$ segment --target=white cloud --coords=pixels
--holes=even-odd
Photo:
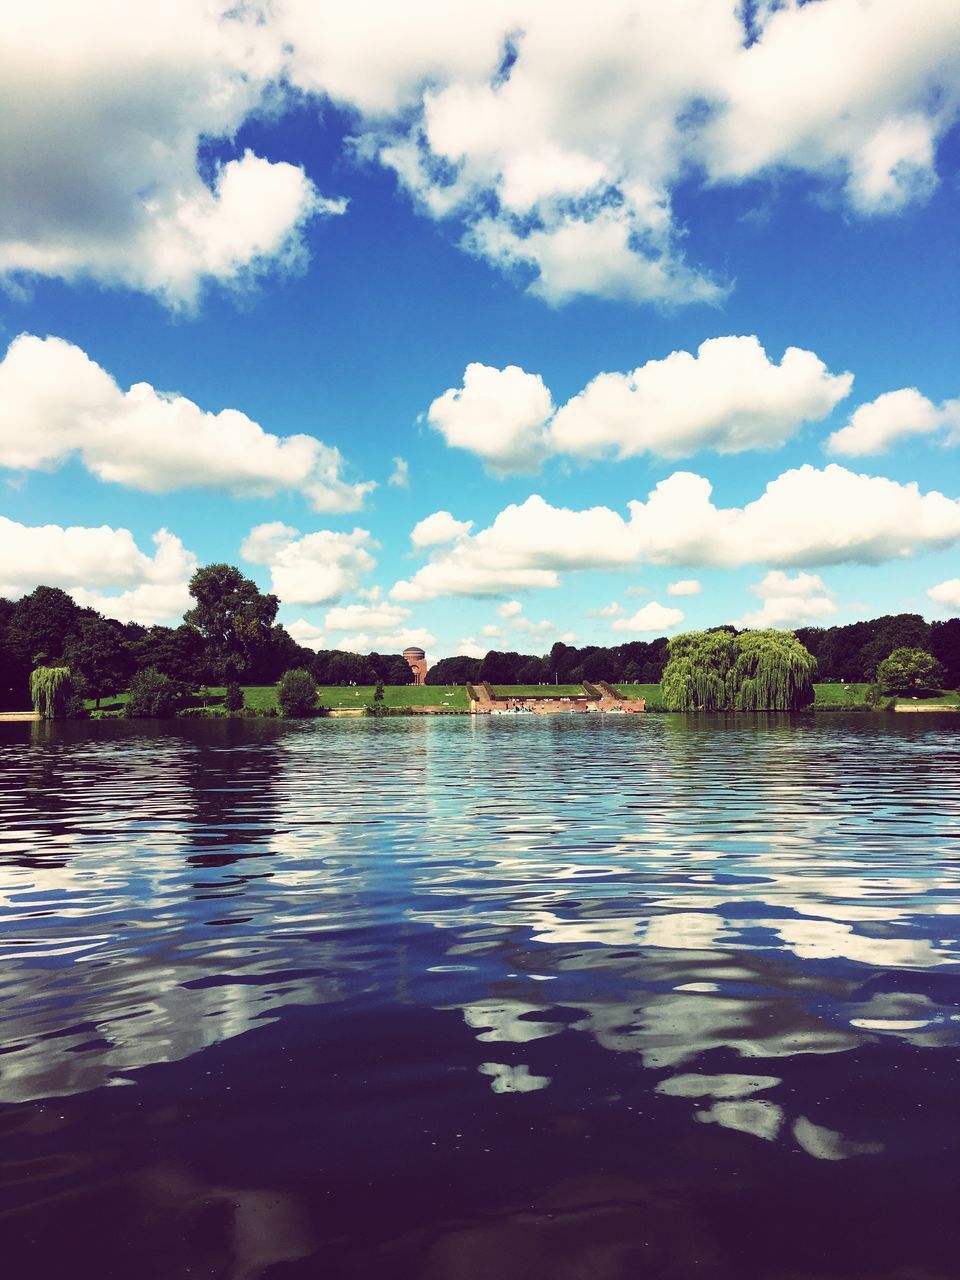
[[[126,392],[80,348],[61,339],[22,334],[12,342],[0,366],[0,465],[23,469],[52,469],[76,454],[98,479],[156,493],[188,487],[218,488],[240,496],[268,496],[286,490],[301,492],[317,511],[351,511],[361,506],[373,483],[348,483],[343,476],[343,460],[339,451],[308,435],[274,436],[236,409],[207,413],[185,397],[160,393],[147,383],[136,383]]]
[[[677,350],[661,360],[652,360],[629,373],[602,373],[554,413],[551,395],[539,376],[510,365],[504,371],[477,364],[468,365],[461,389],[449,389],[430,406],[429,417],[448,443],[474,452],[494,474],[534,471],[549,454],[593,458],[612,453],[621,458],[648,452],[675,459],[707,448],[723,454],[781,446],[807,423],[822,419],[849,393],[852,374],[833,375],[813,352],[789,346],[778,364],[771,361],[755,336],[728,336],[703,341],[696,354]]]
[[[184,581],[179,583],[165,584],[147,583],[118,594],[99,592],[83,588],[73,588],[71,594],[78,604],[95,609],[108,617],[124,622],[135,622],[149,627],[160,624],[180,625],[186,611],[195,604],[189,593],[188,582]]]
[[[667,587],[667,593],[672,596],[691,596],[700,594],[702,591],[702,585],[697,579],[683,579],[669,583]]]
[[[619,632],[641,633],[662,632],[680,623],[684,618],[684,613],[679,609],[662,605],[655,601],[650,601],[629,618],[618,618],[612,624],[612,629]]]
[[[728,336],[702,342],[696,355],[677,350],[662,360],[652,360],[629,374],[603,373],[558,411],[550,431],[552,451],[584,456],[599,456],[612,450],[621,458],[649,451],[665,457],[682,457],[704,448],[732,454],[749,449],[778,447],[799,431],[803,423],[822,419],[850,392],[851,374],[833,375],[814,353],[789,346],[778,365],[771,361],[755,336]]]
[[[429,423],[442,434],[447,444],[466,449],[478,455],[490,471],[496,474],[536,471],[548,449],[545,427],[553,411],[551,397],[541,378],[512,365],[501,370],[472,362],[465,370],[462,388],[449,389],[431,403],[428,413]]]
[[[173,0],[132,11],[122,0],[98,0],[96,21],[70,0],[34,0],[6,17],[0,88],[6,142],[0,144],[0,272],[93,279],[156,292],[175,304],[192,302],[205,279],[236,281],[269,264],[301,261],[307,220],[344,211],[344,201],[323,198],[297,166],[229,151],[243,122],[300,94],[334,101],[357,122],[353,151],[391,169],[427,217],[457,220],[467,249],[528,280],[532,289],[554,304],[582,294],[670,303],[715,301],[724,291],[705,269],[687,265],[672,202],[679,183],[691,180],[711,185],[774,181],[784,172],[807,174],[859,215],[896,212],[935,188],[937,149],[958,114],[960,18],[952,0],[828,0],[764,4],[754,12],[755,40],[746,41],[739,0],[607,0],[601,7],[571,1],[558,8],[539,0],[492,0],[472,6],[417,0],[399,6],[364,0],[345,6],[286,0],[267,6],[228,6],[225,0]],[[228,157],[210,166],[208,140]]]
[[[736,625],[753,628],[782,628],[817,623],[837,611],[831,592],[818,575],[801,572],[791,578],[781,570],[772,570],[759,583],[752,586],[751,591],[762,599],[762,607],[758,610],[745,615]]]
[[[497,611],[499,616],[504,619],[509,619],[518,617],[523,612],[523,606],[521,602],[516,600],[511,600],[505,602],[498,607]]]
[[[192,304],[205,280],[243,282],[268,266],[294,266],[304,258],[304,224],[318,215],[343,213],[345,202],[322,198],[300,167],[246,153],[211,166],[201,162],[200,149],[212,139],[229,145],[243,121],[276,96],[285,58],[279,31],[251,8],[182,0],[132,9],[120,0],[98,0],[96,16],[66,0],[37,0],[6,15],[4,49],[0,59],[0,111],[6,123],[0,157],[5,179],[0,194],[0,276],[91,278],[158,294],[172,305]]]
[[[604,618],[611,617],[616,617],[623,613],[623,607],[619,602],[615,601],[596,610],[590,611],[591,615]]]
[[[537,494],[503,509],[489,527],[438,553],[409,579],[393,585],[391,597],[407,602],[445,595],[505,595],[519,588],[557,587],[563,571],[587,569],[632,569],[642,564],[724,566],[752,564],[811,566],[844,563],[876,564],[960,542],[960,503],[935,491],[922,494],[916,484],[857,474],[832,463],[821,470],[808,465],[785,472],[768,483],[762,495],[742,507],[720,508],[713,503],[710,481],[690,472],[675,472],[655,487],[645,502],[630,502],[628,519],[605,506],[578,511],[553,507]]]
[[[554,303],[582,294],[669,302],[710,301],[721,293],[707,272],[686,265],[671,202],[676,187],[693,175],[712,185],[774,180],[784,171],[808,175],[859,214],[892,213],[928,195],[936,183],[936,148],[958,114],[960,19],[954,0],[828,0],[763,4],[753,9],[754,39],[747,41],[739,0],[609,0],[599,7],[576,2],[557,7],[538,0],[490,0],[484,5],[450,7],[441,0],[413,0],[398,10],[377,0],[360,0],[346,9],[287,0],[280,11],[282,32],[293,46],[290,74],[295,85],[328,96],[359,113],[360,151],[392,169],[428,217],[460,220],[467,247],[504,269],[522,272],[539,294]]]
[[[388,480],[388,485],[405,489],[409,487],[409,463],[401,457],[398,456],[393,458],[394,469]]]
[[[489,646],[484,646],[478,643],[474,637],[467,637],[462,639],[453,647],[451,656],[465,656],[478,659],[482,659],[488,651]]]
[[[305,647],[318,651],[327,647],[326,639],[321,628],[301,618],[290,624],[285,624],[288,632],[297,643]]]
[[[348,652],[365,653],[373,652],[386,653],[401,653],[404,648],[415,645],[429,651],[436,641],[436,637],[426,628],[411,628],[403,627],[398,630],[390,632],[362,632],[337,638],[336,647]]]
[[[501,637],[503,633],[501,628],[494,624],[487,624],[482,627],[481,634],[486,638],[497,638]]]
[[[361,599],[369,603],[375,602],[381,599],[383,594],[382,589],[379,585],[374,585],[368,588],[361,588],[357,590],[357,596]]]
[[[906,388],[883,394],[873,401],[860,406],[851,416],[848,425],[832,434],[827,441],[827,450],[835,455],[862,456],[882,453],[901,440],[915,436],[946,432],[946,442],[953,444],[960,440],[960,400],[946,400],[938,407],[914,388]]]
[[[125,621],[152,622],[178,620],[190,603],[187,584],[198,564],[195,556],[183,546],[180,539],[163,528],[152,537],[156,548],[152,557],[139,549],[129,530],[100,527],[27,526],[0,516],[0,594],[16,598],[41,584],[60,587],[74,595],[78,602]],[[111,593],[110,588],[127,588],[119,593]]]
[[[928,589],[927,594],[930,599],[953,610],[960,611],[960,578],[953,578],[938,584]]]
[[[285,604],[322,604],[331,602],[355,590],[362,575],[372,570],[376,563],[369,550],[376,546],[367,530],[356,528],[350,533],[320,531],[301,536],[297,530],[276,521],[253,528],[241,546],[241,555],[250,562],[267,565],[270,570],[273,590]]]
[[[397,605],[384,603],[371,605],[362,605],[354,604],[332,608],[326,614],[325,625],[328,630],[339,632],[359,630],[385,632],[400,629],[411,614],[410,610]]]
[[[453,541],[468,533],[473,525],[473,521],[458,521],[447,511],[443,510],[434,513],[418,522],[411,532],[411,540],[415,546],[421,548]]]

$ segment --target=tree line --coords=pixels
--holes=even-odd
[[[298,644],[276,619],[279,602],[275,595],[264,593],[236,567],[217,563],[197,570],[189,584],[194,606],[186,612],[183,623],[175,627],[120,622],[77,604],[67,592],[44,584],[15,602],[0,598],[0,708],[21,708],[31,704],[31,674],[38,670],[69,670],[75,697],[97,700],[127,689],[140,677],[157,689],[170,681],[182,691],[194,691],[208,685],[275,684],[289,669],[306,669],[319,685],[360,684],[410,684],[413,675],[401,654],[357,654],[338,650],[314,651]]]
[[[193,604],[178,627],[119,622],[78,604],[61,589],[42,585],[16,602],[0,598],[0,709],[29,706],[31,673],[39,667],[69,669],[78,695],[96,700],[128,688],[137,676],[150,671],[191,691],[207,685],[276,684],[286,670],[303,669],[320,685],[402,685],[412,682],[409,666],[400,654],[360,654],[334,649],[316,652],[298,644],[277,620],[278,598],[260,589],[234,566],[219,563],[197,570],[189,586]],[[610,646],[556,644],[544,655],[492,650],[481,658],[458,656],[439,660],[428,672],[427,684],[573,684],[604,679],[616,684],[659,684],[670,655],[667,637]],[[960,618],[928,622],[919,614],[903,613],[840,626],[796,628],[795,636],[816,661],[816,681],[874,684],[881,663],[899,648],[929,652],[942,667],[944,688],[960,686]],[[736,635],[735,627],[715,628]]]
[[[817,661],[817,679],[822,682],[871,683],[876,681],[879,665],[896,650],[903,648],[928,652],[942,665],[944,687],[952,689],[960,687],[960,618],[928,622],[920,614],[904,613],[882,616],[872,620],[831,627],[799,627],[793,632]]]
[[[606,680],[614,683],[655,684],[660,682],[667,659],[668,640],[665,636],[649,642],[640,641],[628,642],[613,647],[591,646],[578,647],[559,642],[555,643],[548,654],[542,656],[492,650],[482,658],[459,656],[441,659],[427,673],[426,684],[455,684],[488,682],[493,685],[549,684],[578,684],[584,681]]]
[[[613,683],[660,683],[669,655],[667,638],[661,637],[648,642],[634,641],[610,647],[555,644],[547,656],[490,650],[483,658],[455,657],[440,660],[427,674],[427,684],[477,683],[486,680],[492,684],[577,683],[604,679]],[[820,682],[875,683],[880,664],[899,648],[931,653],[943,668],[945,688],[960,687],[960,618],[929,623],[918,614],[897,614],[841,626],[796,628],[793,633],[817,663],[815,679]],[[713,629],[737,635],[737,628],[727,626]]]

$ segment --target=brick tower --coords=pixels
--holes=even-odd
[[[427,665],[425,652],[422,648],[411,646],[404,650],[402,655],[410,667],[413,673],[415,685],[424,685],[427,671]]]

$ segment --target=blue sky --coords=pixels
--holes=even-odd
[[[773,625],[826,624],[908,609],[936,618],[960,612],[960,388],[958,384],[960,19],[953,3],[832,0],[753,7],[752,43],[735,5],[697,0],[674,7],[614,0],[599,18],[581,3],[564,4],[565,23],[534,0],[482,6],[365,2],[346,12],[289,0],[263,14],[183,1],[163,10],[103,2],[100,25],[46,0],[18,19],[0,105],[13,124],[0,205],[0,464],[0,591],[13,597],[49,581],[116,616],[176,622],[194,565],[227,559],[281,596],[281,617],[305,643],[365,649],[424,643],[431,656],[499,647],[543,652],[558,638],[607,644],[731,620]]]

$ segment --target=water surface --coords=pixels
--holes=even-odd
[[[800,1280],[946,1280],[959,1274],[955,1198],[960,1176],[960,735],[950,717],[800,716],[467,719],[0,726],[0,1249],[10,1276],[254,1280],[633,1280],[640,1277]]]

